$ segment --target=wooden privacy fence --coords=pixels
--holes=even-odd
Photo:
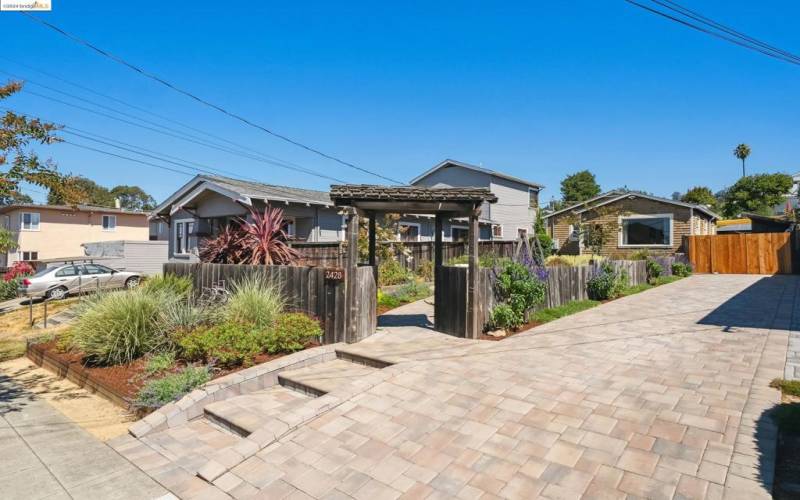
[[[744,274],[787,274],[800,272],[800,267],[797,263],[798,250],[798,237],[796,232],[777,233],[729,234],[724,235],[688,236],[685,244],[688,249],[689,259],[696,273]]]
[[[460,266],[442,266],[435,271],[436,285],[434,293],[435,315],[435,330],[461,337],[465,336],[466,324],[467,296],[466,292],[468,268]],[[548,267],[546,302],[539,309],[559,306],[575,300],[585,300],[589,298],[586,288],[586,282],[599,270],[600,264],[575,267],[564,266]],[[493,286],[494,281],[493,276],[494,270],[481,267],[476,290],[477,299],[478,324],[484,326],[488,324],[496,301]],[[615,269],[626,271],[630,286],[640,285],[647,282],[646,260],[636,261],[608,261]]]
[[[354,276],[341,275],[341,277],[327,273],[330,269],[300,266],[271,266],[197,263],[165,263],[163,270],[165,274],[170,273],[180,276],[189,276],[192,280],[195,294],[199,296],[204,290],[216,287],[230,288],[231,284],[246,276],[261,274],[278,286],[286,301],[288,310],[302,311],[319,319],[324,330],[323,343],[352,342],[367,337],[373,333],[377,324],[376,313],[376,289],[372,268],[366,266],[358,268]],[[355,314],[351,320],[346,307],[345,291],[347,278],[355,280],[355,288],[359,294],[356,300]],[[347,321],[355,321],[357,326],[353,338],[347,338]]]
[[[346,252],[346,247],[343,242],[310,243],[304,242],[292,242],[291,246],[301,254],[300,264],[305,266],[328,267],[342,267]],[[402,242],[405,254],[395,247],[395,256],[401,266],[415,272],[423,261],[433,261],[434,247],[434,241],[423,241],[421,242]],[[479,255],[493,254],[499,257],[512,257],[517,241],[480,241],[479,246]],[[466,243],[458,242],[443,242],[443,261],[446,262],[453,258],[466,255]]]

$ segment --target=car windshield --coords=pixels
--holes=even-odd
[[[54,270],[56,268],[51,267],[49,268],[45,268],[41,269],[31,276],[34,277],[40,277]]]

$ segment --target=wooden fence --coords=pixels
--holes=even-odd
[[[354,276],[342,276],[343,280],[326,278],[327,269],[319,267],[291,266],[269,266],[197,263],[165,263],[163,272],[192,277],[195,294],[200,295],[204,290],[214,287],[228,287],[237,280],[249,275],[262,274],[278,285],[287,303],[287,309],[304,312],[319,319],[324,329],[323,343],[330,343],[359,340],[373,334],[377,323],[376,314],[376,289],[372,269],[367,266],[359,268]],[[352,320],[357,322],[356,337],[351,339],[346,338],[346,329],[348,318],[345,295],[346,279],[355,279],[359,296],[356,302],[355,314]]]
[[[434,303],[435,307],[435,330],[456,336],[463,337],[466,331],[467,267],[442,266],[435,271],[436,282]],[[538,308],[547,308],[559,306],[575,300],[585,300],[589,298],[586,288],[586,282],[600,269],[598,264],[576,267],[561,266],[548,268],[546,301]],[[484,326],[489,323],[491,312],[496,302],[494,290],[494,270],[481,267],[477,287],[477,296],[478,324]],[[626,272],[631,286],[647,283],[646,261],[609,261],[615,268]],[[672,258],[662,258],[662,266],[671,265]]]
[[[322,267],[342,267],[346,251],[346,247],[343,242],[309,243],[292,242],[291,246],[301,254],[300,265]],[[405,253],[401,252],[399,248],[395,246],[395,256],[401,266],[415,272],[423,261],[433,261],[434,241],[424,241],[422,242],[403,242],[401,246],[405,248]],[[480,241],[479,246],[479,255],[493,254],[499,257],[512,257],[516,246],[516,241]],[[451,259],[466,255],[466,243],[456,242],[443,242],[443,262],[447,262]]]
[[[697,236],[687,236],[685,244],[688,249],[689,259],[696,273],[744,274],[787,274],[800,272],[800,267],[797,263],[798,249],[798,236],[796,232],[784,232],[782,233],[755,233]]]

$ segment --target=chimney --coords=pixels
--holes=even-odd
[[[116,209],[120,209],[121,207],[121,201],[119,198],[115,198],[114,203]]]

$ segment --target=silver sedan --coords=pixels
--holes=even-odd
[[[88,264],[71,264],[43,269],[33,275],[23,279],[18,290],[20,295],[32,297],[44,297],[48,299],[62,299],[72,294],[102,289],[125,288],[134,288],[140,284],[142,277],[140,273],[115,270],[102,265],[86,263]]]

